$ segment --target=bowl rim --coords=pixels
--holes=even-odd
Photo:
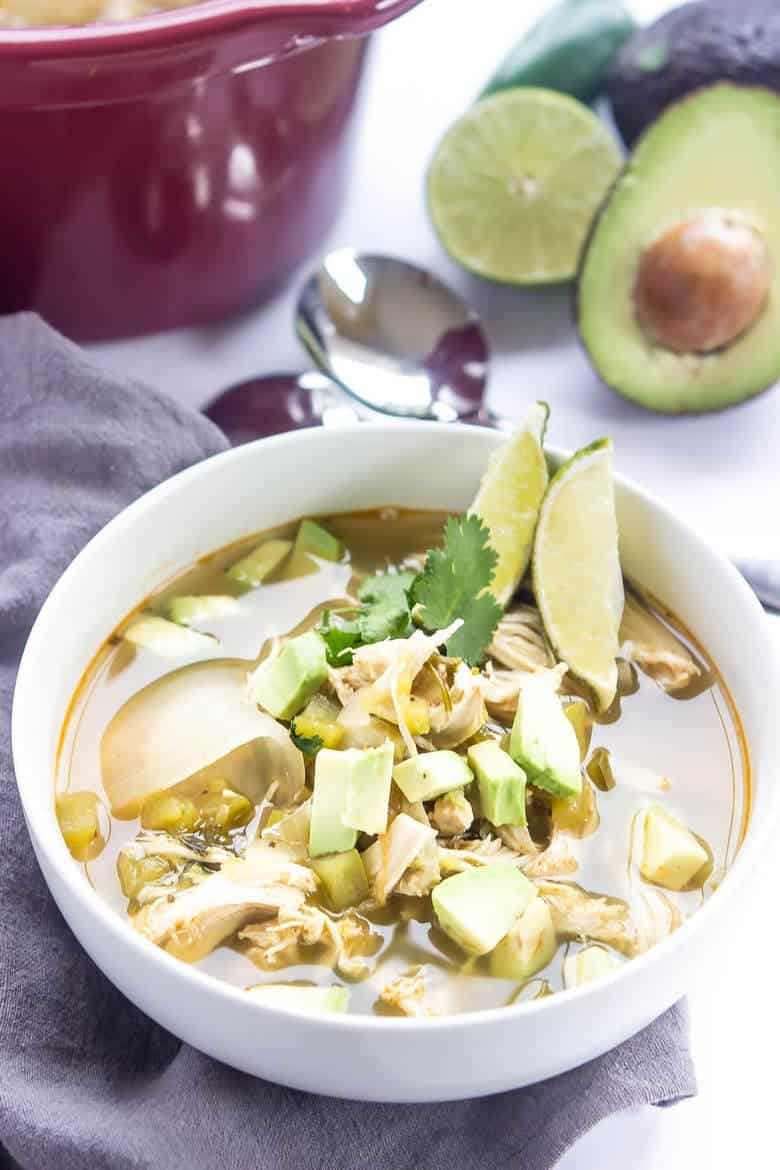
[[[72,859],[61,836],[50,846],[37,824],[42,813],[34,796],[36,782],[26,727],[32,724],[37,684],[35,660],[46,653],[48,613],[61,594],[66,594],[82,560],[99,552],[163,503],[166,497],[209,475],[213,467],[229,461],[254,460],[259,449],[304,447],[330,434],[325,428],[316,427],[276,435],[218,453],[171,476],[136,499],[99,530],[70,563],[51,590],[32,627],[21,658],[12,702],[12,752],[17,788],[33,844],[62,881],[69,898],[86,917],[98,918],[97,928],[106,930],[118,948],[126,948],[133,960],[157,964],[198,992],[215,996],[227,1007],[241,1005],[246,1009],[301,1019],[303,1014],[282,1006],[271,1006],[251,1000],[244,989],[233,986],[173,957],[134,931],[131,924],[101,898]],[[753,861],[762,854],[780,818],[780,786],[773,788],[772,806],[760,823],[751,814],[741,846],[724,879],[712,896],[671,935],[595,982],[536,1000],[439,1017],[404,1018],[328,1013],[306,1015],[306,1023],[314,1029],[362,1032],[410,1030],[466,1032],[490,1020],[555,1012],[563,993],[567,1004],[586,1001],[643,970],[673,958],[743,888]],[[766,621],[761,605],[734,565],[651,493],[616,472],[615,483],[655,511],[664,523],[683,528],[687,540],[704,556],[716,559],[744,606],[742,617],[750,612],[757,621]],[[457,423],[437,423],[393,420],[368,424],[390,444],[401,428],[426,435],[435,424],[437,433],[470,434],[485,441],[486,428]],[[780,723],[768,720],[761,755],[761,772],[780,772]],[[780,696],[780,656],[771,653],[765,663],[764,685]],[[365,433],[367,423],[353,423],[338,427],[338,434],[346,440]],[[572,453],[553,445],[544,448],[554,460],[562,461]],[[496,446],[506,437],[501,431],[494,432]],[[758,760],[751,757],[753,777],[758,770]]]
[[[388,22],[419,4],[422,0],[201,0],[191,0],[183,7],[147,13],[121,20],[75,25],[0,27],[0,59],[34,57],[38,59],[116,54],[194,41],[207,36],[219,36],[248,26],[275,23],[290,30],[291,38],[290,51],[304,49],[334,36],[362,35]],[[299,24],[302,30],[297,35],[293,28]]]

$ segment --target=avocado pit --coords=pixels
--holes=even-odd
[[[728,346],[755,323],[766,306],[772,275],[769,251],[760,233],[735,214],[719,210],[708,210],[670,227],[651,243],[641,254],[633,295],[636,318],[644,334],[655,343],[675,352],[708,353]]]

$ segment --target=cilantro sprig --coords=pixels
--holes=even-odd
[[[445,524],[443,548],[428,551],[422,573],[416,574],[407,570],[372,575],[363,580],[357,594],[360,605],[349,612],[355,615],[344,621],[326,610],[319,631],[324,640],[329,664],[337,667],[351,664],[354,650],[364,645],[390,638],[403,638],[412,634],[416,622],[430,631],[446,627],[459,617],[464,623],[446,645],[447,653],[476,666],[481,662],[502,613],[501,607],[489,591],[498,558],[490,543],[490,531],[476,514],[449,518]]]
[[[329,664],[333,666],[349,665],[352,661],[352,652],[359,647],[389,638],[405,638],[413,631],[409,591],[416,575],[409,570],[372,575],[364,579],[356,592],[361,605],[354,610],[355,617],[334,624],[332,612],[325,610],[319,631],[324,640]]]
[[[422,624],[429,630],[445,627],[459,617],[464,623],[447,643],[447,654],[463,659],[471,665],[479,665],[502,614],[502,608],[488,589],[493,579],[498,558],[490,543],[490,532],[478,516],[474,514],[448,518],[445,527],[443,548],[429,551],[422,573],[414,580],[411,592]]]

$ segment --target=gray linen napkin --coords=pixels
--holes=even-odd
[[[29,314],[0,320],[0,1166],[25,1170],[253,1170],[499,1170],[548,1170],[579,1136],[607,1114],[641,1104],[670,1104],[695,1092],[684,1007],[679,1005],[614,1052],[545,1084],[459,1105],[381,1106],[320,1098],[252,1080],[181,1044],[134,1008],[98,971],[69,933],[46,889],[29,846],[14,782],[10,749],[10,710],[16,668],[26,635],[49,588],[89,537],[122,507],[163,478],[226,446],[223,436],[204,419],[132,380],[120,385],[92,365],[87,357]]]

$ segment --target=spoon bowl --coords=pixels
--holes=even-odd
[[[361,254],[347,248],[330,253],[303,287],[296,311],[297,334],[318,368],[347,392],[375,411],[410,418],[452,421],[476,414],[484,397],[488,365],[487,339],[478,318],[450,288],[426,270],[393,257]]]

